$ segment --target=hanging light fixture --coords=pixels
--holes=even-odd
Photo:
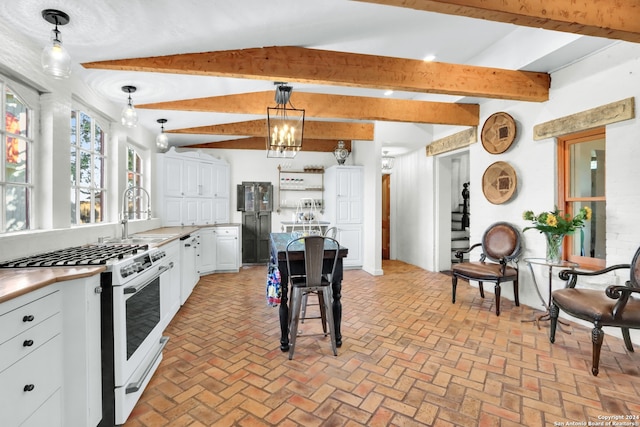
[[[68,78],[71,72],[71,61],[68,53],[62,44],[60,32],[57,27],[68,24],[70,20],[69,15],[61,11],[53,9],[46,9],[41,12],[43,18],[48,22],[56,26],[52,32],[52,36],[51,44],[45,47],[41,56],[41,63],[44,71],[55,78],[59,79]]]
[[[334,155],[339,165],[343,165],[345,162],[350,153],[345,147],[344,141],[340,140],[338,144],[334,150]]]
[[[388,155],[388,151],[383,151],[383,155],[381,161],[381,167],[383,172],[389,172],[393,169],[395,158],[396,157],[390,156]]]
[[[121,116],[121,121],[122,125],[131,128],[136,126],[138,121],[137,113],[132,103],[131,93],[133,93],[138,89],[134,86],[127,85],[122,87],[122,91],[128,94],[128,103],[122,111]]]
[[[280,82],[276,82],[275,101],[276,107],[267,107],[267,157],[286,158],[293,158],[302,147],[304,121],[305,109],[295,109],[290,101],[292,87]],[[288,103],[290,108],[286,107]]]
[[[168,148],[168,137],[166,133],[164,133],[164,125],[167,121],[167,119],[158,119],[157,122],[161,124],[161,132],[157,135],[156,140],[156,145],[158,149],[158,150],[163,152],[167,150]]]

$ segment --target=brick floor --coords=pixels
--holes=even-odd
[[[564,328],[572,334],[558,332],[555,345],[548,341],[548,324],[521,323],[539,312],[503,299],[500,317],[495,316],[493,293],[481,300],[478,290],[461,281],[458,287],[456,304],[451,303],[451,277],[393,260],[382,263],[385,275],[376,277],[359,270],[346,270],[343,283],[343,344],[334,357],[327,337],[299,337],[293,361],[279,350],[278,309],[267,306],[264,297],[266,267],[244,267],[239,274],[218,274],[202,277],[193,294],[165,331],[170,338],[162,363],[125,426],[389,426],[552,426],[594,422],[607,415],[640,416],[640,354],[627,352],[621,339],[606,335],[598,378],[591,375],[590,329],[574,324]],[[320,327],[317,320],[300,326],[307,334]]]

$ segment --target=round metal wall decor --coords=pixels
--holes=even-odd
[[[483,174],[482,183],[482,190],[487,200],[493,204],[501,204],[507,202],[514,195],[517,185],[517,178],[516,173],[512,166],[507,163],[502,161],[498,161],[490,165]]]
[[[486,151],[492,154],[499,154],[504,152],[511,146],[515,139],[516,135],[516,124],[513,118],[508,114],[504,112],[499,112],[491,115],[484,123],[481,133],[481,138],[482,144]]]

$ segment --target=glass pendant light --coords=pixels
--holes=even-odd
[[[58,26],[66,25],[70,19],[66,13],[52,9],[47,9],[42,11],[43,18],[48,22],[56,26],[52,31],[51,44],[45,47],[41,56],[41,63],[44,71],[55,78],[60,79],[68,78],[71,72],[71,60],[68,53],[62,44],[60,31],[58,30]]]
[[[157,135],[156,140],[156,144],[158,151],[163,152],[165,152],[168,148],[168,137],[166,133],[164,133],[164,125],[167,121],[167,119],[158,119],[157,122],[161,124],[161,132]]]
[[[121,116],[121,121],[122,125],[127,127],[132,128],[136,126],[138,121],[138,116],[136,111],[132,103],[131,93],[135,92],[137,88],[134,86],[123,86],[122,91],[129,94],[128,99],[128,103],[122,111]]]

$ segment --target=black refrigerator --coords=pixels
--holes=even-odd
[[[264,264],[269,262],[270,251],[269,250],[269,239],[271,231],[271,213],[273,209],[273,185],[269,182],[243,182],[237,185],[237,211],[242,212],[242,264]]]

